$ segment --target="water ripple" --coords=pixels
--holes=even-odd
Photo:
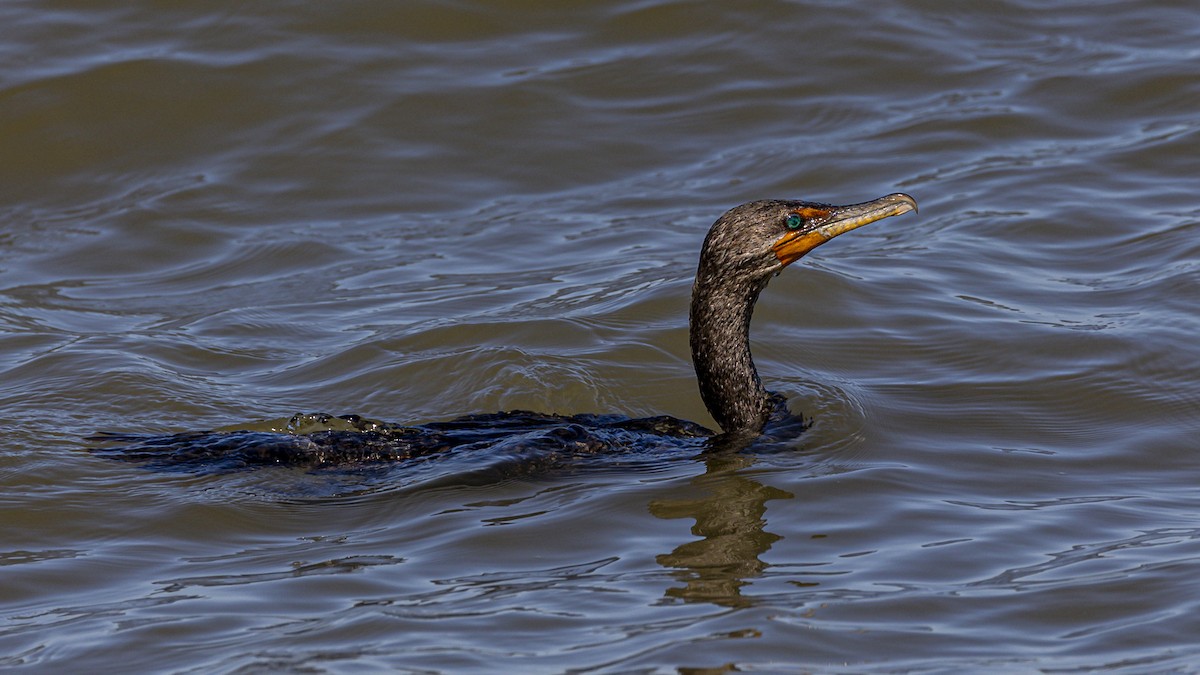
[[[1196,660],[1196,501],[1198,229],[1195,176],[1200,15],[1181,2],[949,5],[920,1],[702,4],[629,0],[600,4],[429,2],[219,8],[193,3],[100,6],[32,0],[0,3],[0,398],[4,411],[0,490],[5,528],[0,664],[79,672],[108,668],[117,652],[128,670],[198,672],[247,669],[512,670],[1059,670],[1188,671]],[[764,381],[813,424],[796,442],[749,453],[637,453],[544,472],[504,473],[475,455],[407,472],[268,470],[231,475],[148,472],[92,456],[79,439],[102,429],[154,433],[286,423],[297,410],[328,410],[411,424],[514,407],[571,413],[666,414],[707,423],[688,358],[687,304],[698,244],[709,224],[730,205],[767,196],[851,202],[898,190],[913,192],[922,210],[830,242],[771,282],[756,310],[752,343]]]

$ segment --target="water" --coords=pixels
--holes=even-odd
[[[0,664],[18,671],[335,672],[1109,671],[1186,673],[1200,669],[1200,476],[1198,369],[1200,19],[1189,3],[778,3],[363,2],[265,7],[29,0],[0,7],[0,425]],[[754,351],[767,383],[814,423],[790,451],[720,457],[642,455],[514,476],[491,475],[464,457],[417,469],[315,473],[278,468],[232,474],[154,471],[89,455],[82,437],[96,431],[171,432],[263,423],[314,410],[414,423],[505,409],[671,415],[711,425],[695,391],[687,350],[686,306],[699,243],[708,225],[730,205],[770,196],[852,203],[899,190],[915,195],[922,211],[863,228],[823,247],[771,282],[754,317]]]

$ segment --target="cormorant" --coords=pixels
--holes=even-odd
[[[375,422],[355,416],[299,415],[293,418],[294,433],[243,431],[204,431],[166,435],[102,434],[89,439],[106,443],[94,451],[109,457],[146,461],[156,465],[218,470],[270,463],[314,467],[424,458],[463,448],[505,448],[534,459],[598,453],[650,443],[665,444],[695,443],[689,439],[706,439],[714,434],[700,425],[666,416],[632,419],[617,415],[556,415],[514,411],[463,417],[452,421],[406,426]],[[797,200],[760,200],[731,208],[714,223],[704,241],[693,286],[689,320],[690,346],[701,397],[724,433],[719,438],[749,440],[761,434],[767,425],[790,417],[781,397],[766,392],[752,360],[749,343],[749,327],[756,300],[771,278],[827,240],[877,220],[915,210],[915,199],[899,192],[867,202],[841,206]],[[307,425],[321,430],[309,433],[299,428]],[[788,427],[794,431],[804,428],[802,423]]]

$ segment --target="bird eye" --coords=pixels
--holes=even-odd
[[[797,214],[792,214],[787,217],[785,222],[788,229],[793,230],[799,229],[805,222],[803,217]]]

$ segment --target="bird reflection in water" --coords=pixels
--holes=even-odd
[[[729,607],[753,605],[753,600],[742,595],[741,590],[750,580],[761,575],[766,566],[760,557],[781,537],[766,530],[766,501],[795,497],[789,492],[762,484],[743,473],[755,462],[752,455],[729,452],[716,452],[704,457],[705,473],[692,479],[691,486],[703,493],[695,498],[664,499],[651,502],[649,508],[654,516],[665,519],[690,518],[696,520],[691,533],[701,538],[680,545],[670,553],[657,555],[656,562],[672,570],[674,575],[684,585],[667,589],[666,596],[690,602],[706,602]]]

